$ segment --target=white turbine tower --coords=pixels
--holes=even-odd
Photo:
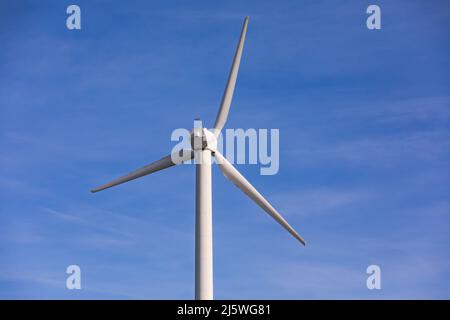
[[[306,244],[304,240],[277,211],[237,170],[217,149],[217,139],[227,119],[234,91],[248,24],[248,18],[246,16],[227,83],[213,130],[196,126],[191,133],[191,145],[193,150],[180,150],[128,174],[90,191],[97,192],[123,183],[187,161],[194,158],[196,163],[196,213],[195,236],[195,299],[208,300],[213,299],[213,260],[212,237],[212,200],[211,159],[214,155],[219,167],[224,175],[299,241],[304,245]]]

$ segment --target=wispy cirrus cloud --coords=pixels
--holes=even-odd
[[[391,167],[401,165],[407,162],[411,162],[441,164],[447,163],[450,155],[450,131],[444,130],[394,134],[393,136],[379,137],[381,136],[354,138],[332,142],[320,140],[319,141],[307,138],[303,139],[293,148],[287,151],[289,157],[295,158],[297,163],[311,165],[319,162],[328,163],[326,162],[338,163],[342,165],[354,165],[362,167]]]
[[[371,121],[395,125],[408,123],[425,124],[435,123],[436,124],[443,124],[450,121],[450,97],[446,96],[432,96],[428,97],[407,98],[402,100],[386,101],[381,100],[377,103],[371,102],[367,103],[363,106],[342,108],[337,111],[339,117],[346,118],[352,118],[361,121]]]

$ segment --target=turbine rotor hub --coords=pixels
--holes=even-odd
[[[209,150],[214,152],[216,150],[217,146],[217,139],[215,135],[209,130],[205,128],[194,128],[191,133],[191,146],[193,150],[202,150],[209,149]]]

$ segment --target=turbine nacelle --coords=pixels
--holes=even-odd
[[[205,128],[199,127],[198,128],[194,128],[191,132],[190,137],[191,146],[193,151],[203,150],[207,149],[213,152],[217,151],[217,138],[215,134],[211,131]]]

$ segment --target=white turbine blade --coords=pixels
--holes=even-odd
[[[300,242],[304,245],[306,245],[305,241],[290,225],[264,197],[238,172],[236,168],[217,151],[216,150],[215,155],[216,159],[219,166],[224,175],[230,180],[249,197],[255,202]]]
[[[91,190],[93,193],[115,186],[138,178],[175,165],[191,159],[193,158],[193,152],[190,150],[180,150],[179,154],[175,154],[169,155],[161,159],[143,167],[124,176],[118,178],[110,182]]]
[[[214,127],[214,131],[217,137],[224,126],[227,119],[234,92],[236,82],[240,63],[247,29],[249,17],[246,17],[243,26],[240,38],[235,54],[227,83],[222,99],[219,111],[217,115]]]

